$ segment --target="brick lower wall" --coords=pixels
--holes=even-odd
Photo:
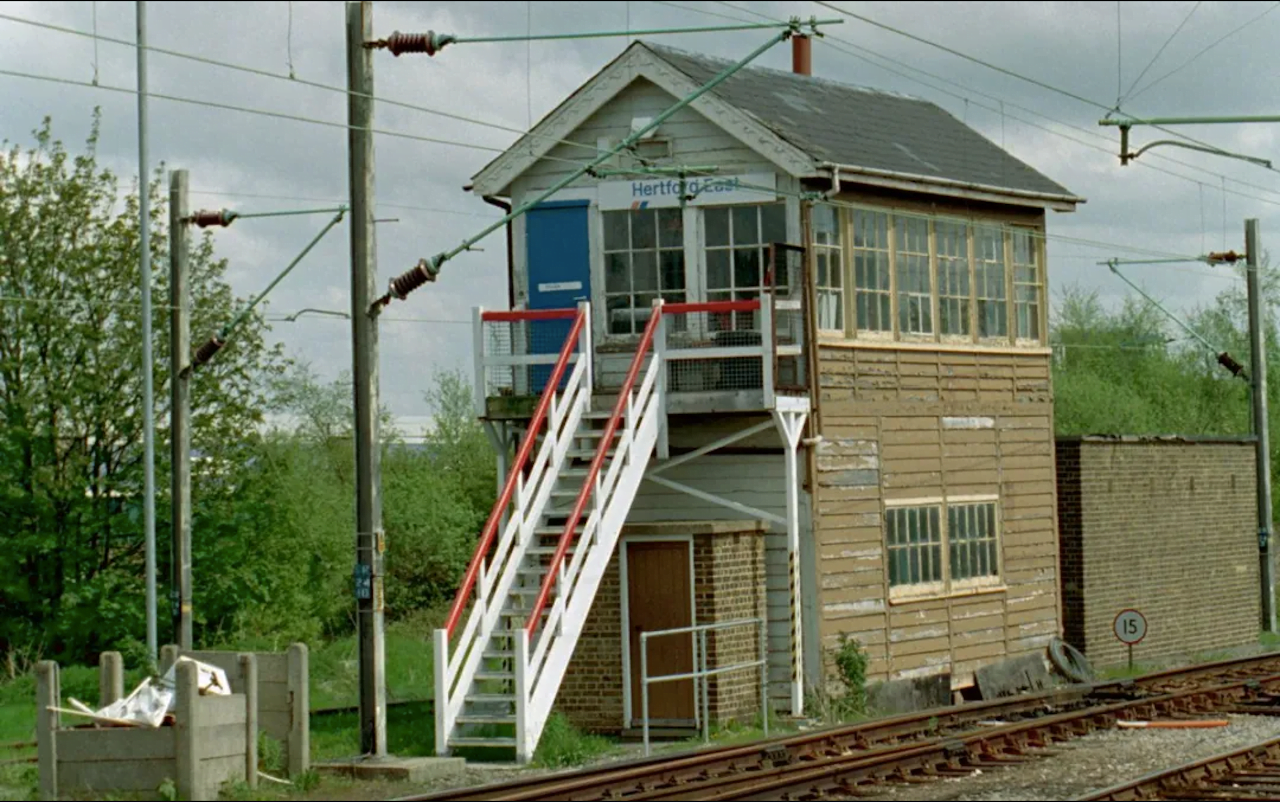
[[[614,734],[622,730],[624,718],[620,561],[615,553],[605,573],[559,691],[554,707],[582,730]],[[694,535],[694,575],[695,617],[698,624],[762,617],[766,614],[765,538],[763,532],[720,532]],[[731,720],[752,721],[758,715],[760,703],[759,671],[757,667],[715,677],[709,682],[708,697],[711,721],[720,725]],[[710,665],[728,665],[756,660],[759,650],[759,633],[751,626],[707,634]]]
[[[1059,510],[1065,632],[1069,642],[1083,650],[1094,665],[1116,664],[1126,659],[1126,647],[1113,636],[1113,618],[1126,607],[1139,609],[1148,620],[1148,636],[1134,648],[1135,661],[1215,650],[1255,641],[1259,628],[1260,605],[1256,529],[1254,446],[1249,442],[1145,438],[1073,439],[1058,440]]]

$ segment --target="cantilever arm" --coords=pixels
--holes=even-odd
[[[1163,145],[1176,146],[1220,156],[1242,160],[1261,165],[1268,168],[1272,168],[1272,162],[1267,159],[1238,154],[1216,148],[1203,146],[1175,140],[1157,140],[1143,146],[1138,150],[1127,154],[1127,159],[1135,159],[1152,148]]]

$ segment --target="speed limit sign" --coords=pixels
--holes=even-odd
[[[1134,609],[1127,609],[1120,612],[1116,617],[1113,625],[1114,633],[1118,640],[1130,646],[1137,644],[1143,640],[1147,632],[1147,623],[1145,617],[1138,611]]]

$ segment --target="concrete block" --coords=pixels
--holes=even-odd
[[[951,694],[951,677],[949,673],[904,680],[887,681],[873,685],[868,688],[868,705],[876,714],[887,715],[908,713],[938,707],[948,706],[952,703]]]
[[[1038,653],[1007,660],[981,667],[976,672],[976,683],[983,699],[990,700],[1021,693],[1038,691],[1049,687],[1051,682],[1043,656]]]
[[[313,766],[318,773],[348,777],[353,779],[410,782],[417,783],[457,775],[465,769],[466,762],[464,758],[442,757],[419,757],[403,758],[388,756],[381,758],[364,758],[353,760],[318,763]]]

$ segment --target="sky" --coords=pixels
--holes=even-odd
[[[1111,304],[1130,291],[1097,262],[1116,256],[1191,255],[1224,248],[1243,250],[1243,218],[1259,218],[1264,248],[1280,220],[1280,176],[1255,164],[1177,148],[1158,148],[1125,168],[1118,161],[1118,132],[1097,122],[1124,95],[1123,112],[1153,117],[1280,114],[1280,67],[1268,60],[1268,46],[1280,31],[1279,2],[842,2],[835,5],[1043,84],[1039,86],[809,2],[635,2],[375,2],[374,33],[435,30],[473,37],[701,26],[771,17],[842,18],[813,49],[813,73],[824,78],[912,95],[935,102],[1088,202],[1071,213],[1048,213],[1049,278],[1054,294],[1069,284],[1095,290]],[[150,46],[273,73],[260,76],[153,52],[147,57],[150,92],[304,117],[315,122],[288,120],[154,98],[149,103],[151,164],[189,170],[192,208],[230,208],[244,212],[323,207],[346,201],[346,95],[290,81],[287,77],[345,87],[345,28],[343,2],[146,3]],[[525,131],[626,47],[626,37],[450,46],[436,56],[376,54],[375,95],[421,109],[379,103],[375,127],[408,135],[376,137],[378,285],[499,219],[501,212],[461,188],[519,134],[427,113],[427,108]],[[0,19],[0,70],[100,84],[96,89],[0,74],[0,139],[27,145],[44,115],[52,116],[55,134],[74,149],[83,142],[94,106],[103,109],[100,161],[124,177],[138,173],[136,98],[100,87],[136,87],[136,48]],[[505,239],[500,231],[445,266],[438,280],[385,311],[381,333],[381,399],[401,421],[421,423],[431,413],[424,396],[438,370],[472,368],[471,309],[505,307]],[[324,224],[324,216],[243,221],[216,234],[218,254],[230,259],[229,281],[242,298],[260,291]],[[334,230],[272,294],[267,313],[277,319],[305,308],[349,310],[349,246],[344,225]],[[133,42],[136,16],[132,1],[20,2],[0,1],[0,14]],[[273,323],[272,338],[327,379],[351,367],[350,323],[329,315]],[[1236,280],[1226,270],[1192,263],[1129,267],[1127,272],[1174,309],[1192,309]],[[1273,124],[1183,126],[1176,130],[1228,151],[1280,160]],[[759,30],[646,37],[675,47],[738,59],[768,37]],[[790,48],[782,44],[757,61],[762,66],[790,69]],[[1134,147],[1170,135],[1135,127]]]

